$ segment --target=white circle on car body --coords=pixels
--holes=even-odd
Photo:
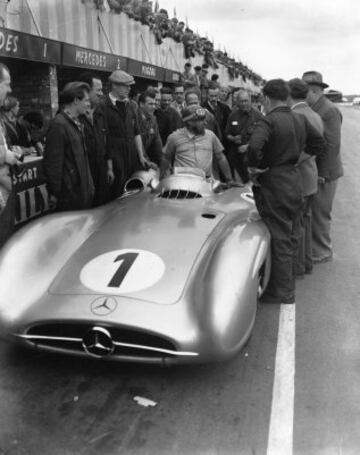
[[[151,252],[145,250],[129,249],[122,249],[105,253],[94,258],[83,267],[80,273],[80,280],[83,285],[96,292],[115,295],[131,293],[145,289],[157,283],[162,277],[165,271],[165,265],[162,259],[157,255]]]

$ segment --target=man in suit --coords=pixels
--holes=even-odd
[[[230,107],[224,103],[219,101],[220,91],[219,87],[213,83],[210,83],[207,93],[207,100],[203,103],[203,107],[210,111],[213,114],[219,125],[221,133],[221,137],[220,139],[224,144],[225,138],[226,140],[225,132],[227,121],[231,111]]]
[[[57,211],[86,209],[92,206],[94,194],[94,186],[85,145],[84,128],[79,118],[81,115],[85,115],[90,108],[89,87],[85,82],[69,82],[59,96],[63,108],[52,121],[46,136],[46,142],[43,160],[43,167],[47,182],[50,204],[55,207]]]
[[[307,97],[307,101],[312,109],[319,114],[323,122],[324,128],[324,138],[326,143],[325,167],[323,177],[325,178],[319,180],[319,184],[318,191],[314,197],[312,204],[312,212],[313,216],[312,225],[313,242],[312,247],[314,263],[319,263],[331,261],[333,257],[333,253],[330,234],[331,222],[331,213],[338,180],[343,174],[343,169],[340,152],[342,115],[337,107],[329,100],[324,96],[324,89],[329,85],[324,83],[321,73],[314,71],[308,71],[303,74],[302,80],[308,84],[309,90]]]
[[[162,87],[160,90],[161,97],[160,102],[160,109],[155,110],[155,115],[157,119],[160,134],[163,145],[165,144],[169,135],[174,131],[181,127],[182,125],[181,117],[177,110],[170,106],[173,100],[172,91],[169,87]]]
[[[228,148],[228,158],[231,165],[232,169],[237,171],[243,183],[247,183],[249,181],[249,177],[247,169],[246,154],[246,146],[248,143],[257,121],[263,117],[259,110],[253,107],[251,103],[251,94],[245,89],[241,87],[236,96],[236,106],[229,116],[226,124],[225,133],[229,145]]]
[[[299,251],[297,263],[297,277],[302,278],[305,273],[311,273],[313,264],[312,259],[312,200],[318,189],[318,173],[316,161],[316,157],[308,155],[302,151],[300,156],[298,165],[302,180],[303,187],[304,203],[301,213],[299,231]],[[289,90],[290,88],[289,103],[292,111],[300,115],[305,116],[312,126],[322,135],[324,130],[323,123],[320,116],[307,105],[306,99],[309,89],[308,85],[300,79],[296,78],[289,81]]]

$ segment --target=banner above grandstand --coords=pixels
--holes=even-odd
[[[160,81],[163,81],[165,76],[165,69],[163,68],[139,61],[130,59],[128,61],[128,67],[127,71],[134,76],[149,79]]]
[[[124,57],[102,52],[92,49],[85,48],[65,43],[63,45],[63,51],[62,64],[66,66],[77,67],[109,72],[119,69],[126,71],[128,70],[128,59]]]
[[[176,84],[180,82],[181,78],[181,74],[178,72],[173,71],[165,69],[165,82],[170,83],[172,83]]]
[[[55,41],[32,35],[0,27],[0,56],[7,57],[30,60],[33,61],[59,64],[61,59],[61,43]]]

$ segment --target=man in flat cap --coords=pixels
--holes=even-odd
[[[211,178],[213,174],[213,156],[214,156],[221,171],[224,176],[227,183],[232,183],[232,175],[226,158],[223,152],[224,148],[215,134],[211,131],[205,128],[205,119],[206,117],[205,110],[199,106],[193,105],[184,109],[182,115],[184,126],[171,134],[168,138],[165,148],[165,154],[170,163],[174,167],[191,167],[203,170],[207,178]]]
[[[131,86],[135,83],[134,78],[129,74],[120,70],[116,70],[110,75],[109,79],[111,86],[111,91],[99,105],[94,113],[94,122],[97,129],[101,134],[102,140],[104,145],[107,162],[107,174],[109,183],[112,185],[110,191],[110,198],[114,199],[122,194],[125,183],[139,166],[147,168],[153,165],[145,158],[136,111],[133,105],[129,100],[129,94]]]
[[[85,145],[83,125],[79,118],[90,109],[90,100],[89,96],[90,88],[85,82],[69,82],[64,88],[60,95],[60,103],[63,107],[50,124],[47,134],[43,160],[43,167],[47,182],[50,204],[58,211],[87,209],[92,206],[94,194],[94,186]]]
[[[324,83],[321,73],[314,71],[307,71],[302,75],[302,80],[308,84],[309,90],[307,97],[307,101],[311,108],[320,115],[323,122],[324,130],[324,138],[326,142],[325,167],[323,177],[319,179],[318,191],[314,197],[312,204],[312,245],[313,263],[319,263],[332,261],[333,255],[330,233],[332,207],[337,185],[337,179],[343,175],[343,170],[340,152],[342,115],[338,108],[324,95],[324,89],[328,87],[328,84]]]

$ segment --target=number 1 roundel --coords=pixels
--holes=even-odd
[[[147,288],[153,285],[160,280],[165,271],[165,265],[161,258],[155,254],[151,252],[143,250],[127,249],[122,249],[109,252],[96,257],[86,264],[82,269],[80,273],[80,280],[84,286],[96,292],[112,294],[112,295],[136,292]]]

